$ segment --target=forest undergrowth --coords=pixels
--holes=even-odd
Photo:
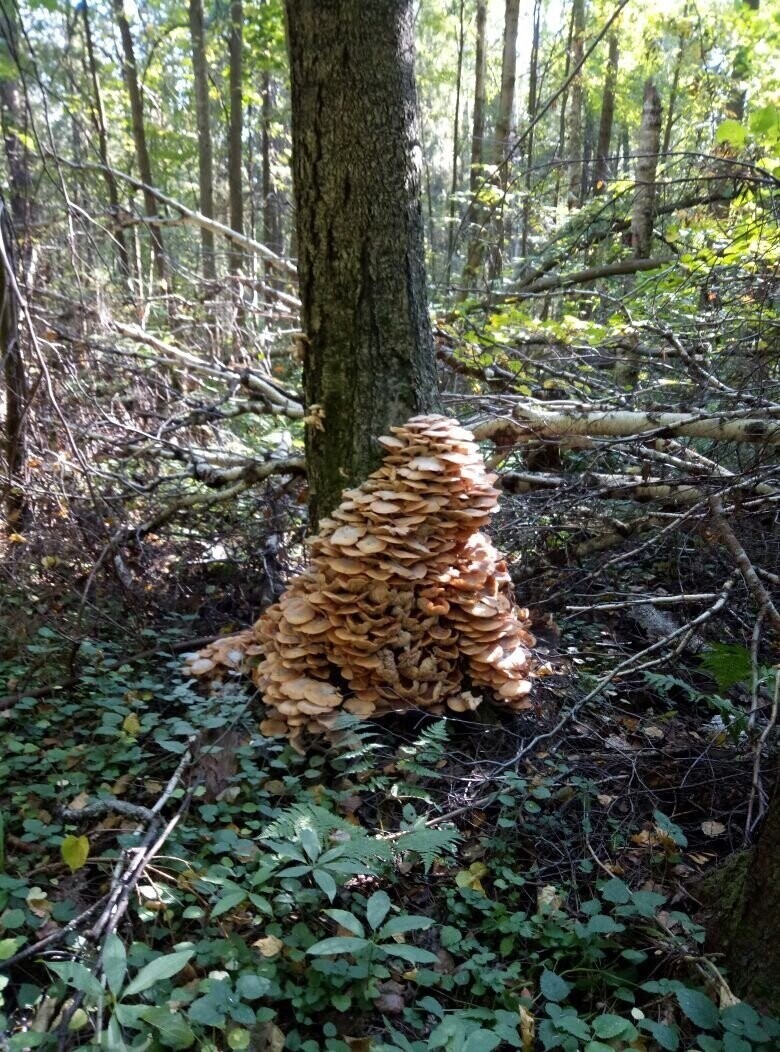
[[[182,558],[170,539],[146,539],[132,571],[172,586],[85,598],[78,553],[32,532],[6,562],[0,709],[6,747],[0,763],[0,963],[6,1048],[106,1048],[491,1050],[495,1048],[768,1050],[778,1046],[780,1025],[733,996],[719,956],[704,945],[708,872],[746,843],[758,806],[756,773],[764,743],[749,721],[751,691],[772,696],[772,669],[753,667],[737,602],[715,635],[705,626],[673,663],[642,671],[642,655],[673,630],[673,616],[645,605],[597,609],[635,593],[718,590],[723,569],[703,538],[692,538],[689,550],[655,545],[645,564],[568,566],[515,556],[518,593],[532,606],[539,639],[535,710],[514,718],[491,708],[469,718],[412,716],[369,722],[346,716],[338,744],[322,743],[305,757],[258,733],[262,702],[239,679],[207,697],[182,675],[182,655],[267,602],[268,574],[238,574],[228,563],[268,549],[268,514],[259,514],[243,553],[231,546],[231,512],[210,525],[227,543],[209,559]],[[276,552],[297,553],[293,493],[273,521],[283,531]],[[517,543],[510,506],[494,532],[509,551]],[[555,588],[590,611],[568,613]],[[293,566],[277,564],[277,591]],[[739,884],[738,854],[726,886]]]

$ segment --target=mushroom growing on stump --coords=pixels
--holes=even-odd
[[[435,713],[473,711],[482,699],[470,689],[484,688],[497,701],[515,710],[530,709],[530,649],[535,642],[528,629],[528,611],[515,605],[506,564],[482,530],[497,509],[498,495],[471,433],[447,416],[416,416],[379,441],[386,451],[383,465],[358,488],[345,491],[340,505],[312,540],[310,565],[248,631],[217,641],[191,658],[188,671],[197,676],[212,676],[223,668],[245,668],[262,693],[268,712],[260,727],[265,735],[287,735],[298,747],[304,735],[330,731],[341,709],[363,718],[420,707]]]

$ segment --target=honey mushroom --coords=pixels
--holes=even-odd
[[[250,630],[218,640],[188,659],[187,670],[195,677],[213,678],[224,671],[246,670],[263,695],[268,712],[259,729],[267,736],[286,736],[300,749],[306,736],[330,732],[341,709],[363,719],[417,707],[436,713],[473,711],[481,702],[480,694],[464,689],[464,678],[476,690],[483,687],[498,702],[516,710],[530,709],[530,651],[535,641],[528,629],[528,611],[515,605],[507,565],[482,530],[498,507],[498,495],[471,433],[444,415],[417,416],[378,440],[386,452],[382,466],[359,487],[344,491],[342,502],[310,542],[310,564]]]

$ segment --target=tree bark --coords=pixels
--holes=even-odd
[[[88,6],[88,0],[82,0],[81,11],[84,30],[86,52],[89,72],[94,94],[94,105],[92,109],[93,122],[97,136],[99,157],[105,170],[103,174],[108,195],[111,214],[113,220],[112,235],[116,249],[122,275],[128,282],[131,278],[130,258],[123,230],[118,221],[120,209],[120,198],[117,182],[111,171],[103,96],[95,52]]]
[[[27,453],[27,387],[26,370],[19,334],[19,304],[15,286],[14,223],[20,236],[24,281],[32,268],[33,250],[31,228],[35,210],[32,192],[32,176],[29,160],[29,152],[21,135],[23,110],[17,78],[3,77],[0,81],[0,101],[3,137],[9,176],[11,215],[0,198],[0,236],[3,248],[0,264],[0,358],[2,362],[5,393],[4,449],[8,477],[5,500],[7,533],[20,533],[29,520],[30,511],[25,489]],[[18,8],[4,5],[0,10],[0,55],[10,64],[17,64]]]
[[[631,243],[636,258],[648,258],[651,249],[656,196],[656,174],[660,144],[662,113],[660,96],[653,82],[648,79],[644,89],[644,102],[639,136],[636,169],[636,187],[633,205],[631,229]]]
[[[568,110],[568,182],[567,205],[570,210],[578,208],[582,202],[583,140],[583,88],[582,69],[573,79],[569,89]],[[585,0],[573,0],[573,27],[570,50],[569,67],[573,70],[581,64],[584,56],[585,8]]]
[[[123,57],[123,69],[131,113],[131,129],[140,179],[143,184],[150,187],[154,185],[145,129],[143,102],[138,76],[138,72],[133,41],[129,23],[125,13],[124,0],[113,0],[114,12],[122,43]],[[150,223],[149,227],[154,268],[159,282],[165,286],[167,278],[167,269],[161,228],[156,224]],[[155,216],[156,201],[153,195],[144,190],[144,206],[148,216]]]
[[[494,160],[496,167],[496,185],[501,194],[501,201],[495,212],[494,245],[490,245],[489,272],[491,278],[498,276],[502,269],[502,256],[507,233],[505,209],[509,182],[508,158],[514,109],[516,76],[517,44],[520,0],[506,0],[502,63],[501,88],[495,133]]]
[[[526,149],[525,196],[523,206],[523,220],[520,252],[523,257],[527,257],[530,232],[532,177],[534,146],[534,120],[536,116],[538,89],[538,67],[541,23],[541,0],[534,0],[532,42],[529,66],[529,85],[527,111],[529,126]]]
[[[486,32],[487,0],[477,0],[476,25],[475,76],[471,152],[470,179],[469,183],[471,194],[475,195],[483,178],[486,95]]]
[[[28,522],[30,515],[25,486],[27,455],[27,429],[26,425],[27,391],[26,370],[19,337],[19,306],[13,280],[14,264],[12,225],[4,205],[0,204],[0,236],[3,242],[3,257],[0,261],[0,357],[2,355],[5,392],[5,449],[8,478],[6,492],[6,533],[20,533]]]
[[[571,408],[562,411],[519,403],[514,408],[513,419],[501,418],[492,420],[473,429],[478,441],[489,440],[497,436],[518,442],[548,438],[565,438],[570,436],[626,438],[635,435],[642,437],[688,437],[730,442],[746,442],[780,445],[780,419],[771,417],[761,418],[732,418],[728,416],[700,417],[694,414],[663,412],[635,412],[626,410],[598,411]]]
[[[293,166],[304,338],[304,381],[307,412],[306,448],[310,483],[310,523],[312,528],[337,505],[343,489],[362,480],[382,460],[375,438],[413,415],[438,408],[434,352],[426,298],[420,183],[421,152],[418,138],[414,68],[412,0],[389,0],[377,5],[361,0],[285,0],[291,76]]]
[[[283,247],[278,203],[271,162],[273,105],[273,93],[274,89],[270,74],[266,71],[263,75],[262,90],[262,126],[261,139],[262,173],[263,225],[263,241],[275,254],[281,254]],[[272,278],[272,267],[266,262],[266,280],[270,282]]]
[[[600,194],[605,190],[610,173],[610,148],[615,107],[615,96],[619,56],[619,42],[617,33],[613,32],[609,38],[609,52],[602,99],[595,164],[592,184],[593,194]]]
[[[236,233],[243,234],[243,185],[242,172],[243,152],[242,148],[243,130],[243,7],[242,0],[232,0],[230,8],[229,63],[229,87],[230,109],[228,167],[230,226]],[[230,255],[230,272],[235,275],[241,270],[243,253],[234,245]]]
[[[214,217],[213,171],[212,145],[210,125],[208,79],[208,73],[205,43],[204,17],[202,0],[189,0],[189,19],[193,68],[193,82],[198,142],[199,211],[209,219]],[[204,280],[212,285],[216,280],[216,270],[213,232],[201,226],[201,261]]]
[[[465,27],[464,14],[465,0],[460,0],[459,7],[459,17],[457,41],[457,65],[455,107],[453,122],[453,139],[450,192],[448,207],[448,238],[447,257],[445,275],[445,285],[449,287],[452,262],[455,244],[455,219],[457,212],[456,200],[459,180],[460,124],[462,78],[463,62],[465,43]]]
[[[461,279],[462,288],[458,298],[462,300],[467,297],[470,287],[475,284],[483,256],[482,242],[485,236],[486,211],[477,196],[485,179],[485,148],[486,78],[486,32],[487,0],[477,0],[476,23],[475,79],[469,187],[470,199],[465,221],[469,229],[469,236],[464,267]]]
[[[780,913],[776,908],[777,889],[780,884],[780,784],[777,780],[777,762],[775,758],[775,785],[764,822],[754,846],[748,851],[730,857],[704,878],[702,889],[704,899],[712,908],[707,927],[709,948],[723,952],[733,990],[755,1007],[773,1016],[780,1014]]]
[[[478,207],[474,209],[475,228],[470,242],[467,260],[463,274],[463,291],[460,298],[465,298],[470,287],[475,284],[480,273],[487,249],[489,253],[488,271],[491,279],[501,273],[501,251],[504,234],[503,210],[508,181],[506,159],[509,147],[515,92],[517,38],[519,15],[519,0],[506,0],[503,45],[501,88],[492,153],[495,172],[491,180],[502,196],[500,206],[489,209]],[[492,228],[490,232],[485,229],[490,222]]]

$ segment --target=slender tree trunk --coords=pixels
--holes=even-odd
[[[743,85],[751,70],[751,56],[749,46],[742,45],[737,48],[732,68],[732,78],[734,85],[727,106],[727,113],[729,117],[738,121],[743,120],[745,113],[746,91]],[[759,10],[759,0],[742,0],[742,12],[743,18],[747,11],[754,12]]]
[[[641,259],[649,258],[651,247],[656,198],[656,174],[660,145],[662,110],[660,96],[653,82],[649,80],[645,84],[643,109],[638,141],[638,153],[636,165],[636,187],[633,206],[631,228],[631,240],[634,256]]]
[[[486,213],[477,196],[484,181],[486,90],[486,32],[487,0],[477,0],[476,26],[475,77],[469,186],[470,199],[465,221],[469,228],[469,237],[465,263],[462,275],[462,288],[458,298],[464,300],[470,288],[476,283],[482,259],[481,243],[485,236]]]
[[[476,192],[483,178],[486,95],[486,32],[487,0],[477,0],[476,26],[475,78],[469,188],[473,196]]]
[[[509,148],[515,92],[517,39],[519,12],[519,0],[506,0],[504,28],[501,88],[492,153],[495,170],[492,181],[501,195],[500,204],[487,209],[480,207],[474,209],[474,220],[479,219],[478,228],[474,230],[463,275],[463,288],[461,299],[466,296],[470,287],[475,284],[481,272],[486,250],[488,251],[488,272],[491,279],[501,273],[501,250],[504,237],[503,211],[508,182],[508,171],[507,156]],[[491,219],[491,232],[485,229]]]
[[[573,79],[569,88],[568,111],[568,182],[567,205],[570,210],[580,207],[582,200],[583,140],[583,75],[581,69]],[[584,53],[585,13],[585,0],[573,0],[573,29],[570,50],[570,69],[574,69],[581,64]]]
[[[154,186],[150,159],[146,137],[142,95],[138,78],[138,72],[133,41],[129,23],[125,13],[124,0],[113,0],[114,12],[122,43],[125,81],[127,88],[131,114],[131,128],[140,180],[149,187]],[[149,227],[154,267],[158,279],[163,286],[167,283],[167,271],[162,234],[159,225],[150,222]],[[157,209],[157,201],[151,193],[144,191],[144,206],[148,216],[155,216]]]
[[[244,233],[242,164],[243,160],[242,142],[243,138],[243,9],[242,0],[232,0],[230,8],[229,63],[229,87],[230,109],[228,167],[230,227],[239,233]],[[238,246],[233,246],[230,255],[230,271],[234,276],[242,269],[243,255]]]
[[[111,162],[108,145],[104,104],[95,52],[87,0],[83,0],[80,5],[82,17],[89,74],[92,84],[94,96],[92,111],[92,118],[97,136],[98,152],[104,171],[103,176],[106,186],[113,223],[112,234],[118,257],[120,269],[124,278],[129,281],[131,277],[130,259],[123,228],[119,222],[120,206],[120,198],[117,182],[111,170]]]
[[[459,9],[459,21],[457,43],[458,50],[456,84],[455,109],[453,123],[453,141],[450,194],[448,208],[448,234],[447,257],[445,276],[445,284],[449,287],[452,262],[455,244],[455,220],[457,213],[456,197],[458,192],[459,178],[460,126],[462,75],[465,40],[465,27],[464,14],[465,0],[460,0]]]
[[[0,114],[9,180],[11,215],[0,197],[0,236],[3,248],[0,264],[0,357],[2,361],[5,401],[4,440],[7,480],[5,489],[6,533],[20,533],[29,520],[30,514],[26,491],[27,435],[27,388],[26,369],[19,334],[19,304],[14,285],[15,272],[14,225],[22,248],[22,266],[25,284],[33,267],[32,227],[35,215],[29,152],[23,132],[25,111],[20,96],[18,81],[15,77],[3,77],[0,81]],[[18,10],[15,6],[0,3],[0,57],[11,67],[17,64]]]
[[[375,437],[412,415],[439,407],[433,345],[426,298],[422,216],[420,204],[420,159],[414,67],[412,0],[385,0],[380,5],[357,0],[286,0],[291,79],[293,157],[303,329],[305,334],[304,383],[308,415],[306,437],[312,527],[336,505],[344,488],[362,480],[381,460]]]
[[[610,175],[610,149],[614,117],[616,85],[619,59],[619,41],[617,33],[613,31],[609,38],[609,52],[603,92],[592,186],[593,194],[601,194],[604,190]]]
[[[12,225],[4,204],[0,201],[0,236],[3,242],[3,257],[0,261],[0,353],[2,357],[5,394],[5,414],[4,429],[7,476],[5,505],[7,533],[21,533],[31,517],[26,493],[27,437],[26,417],[27,399],[26,370],[19,337],[19,309],[17,296],[13,285],[14,261]]]
[[[678,49],[669,94],[666,118],[661,151],[663,155],[667,155],[670,148],[672,131],[674,126],[675,110],[679,88],[679,84],[684,56],[686,37],[681,33],[679,39]],[[687,5],[685,11],[687,14]]]
[[[198,142],[199,211],[209,219],[214,219],[213,166],[209,106],[208,75],[205,42],[204,17],[202,0],[189,0],[189,18],[194,78],[193,82]],[[201,240],[202,269],[204,280],[212,286],[216,279],[215,249],[213,232],[201,227]]]
[[[553,197],[553,207],[557,210],[559,204],[561,185],[561,172],[564,165],[566,145],[566,120],[569,91],[568,89],[562,94],[559,117],[557,156],[561,162],[556,171],[555,185]],[[563,78],[565,83],[568,79],[571,66],[571,53],[575,22],[575,9],[572,5],[572,12],[570,16]]]
[[[501,193],[501,200],[495,214],[495,246],[491,245],[489,271],[491,279],[498,276],[502,269],[502,255],[507,232],[505,211],[509,180],[509,168],[508,157],[511,146],[511,133],[514,110],[516,76],[517,42],[520,0],[506,0],[503,45],[501,86],[495,136],[494,161],[497,167],[496,183]]]
[[[631,222],[631,241],[634,257],[638,259],[648,259],[651,252],[656,202],[656,175],[659,156],[662,121],[662,108],[659,94],[653,82],[648,79],[644,89],[644,101],[638,140],[638,149],[636,165],[636,183]],[[615,369],[615,382],[624,387],[633,388],[637,382],[639,370],[639,359],[630,349],[617,363]]]
[[[532,42],[529,70],[529,86],[527,112],[529,124],[529,130],[527,136],[525,184],[525,197],[523,205],[523,217],[521,247],[521,255],[526,258],[528,251],[528,245],[531,209],[531,194],[533,182],[532,174],[534,150],[534,129],[533,122],[536,115],[538,92],[538,67],[541,19],[541,0],[534,0]]]
[[[261,144],[263,216],[263,243],[277,254],[281,254],[283,249],[278,201],[273,177],[271,153],[272,146],[273,96],[273,85],[270,74],[266,71],[263,75],[262,90],[262,121]],[[266,263],[265,278],[268,284],[273,284],[273,269]]]

